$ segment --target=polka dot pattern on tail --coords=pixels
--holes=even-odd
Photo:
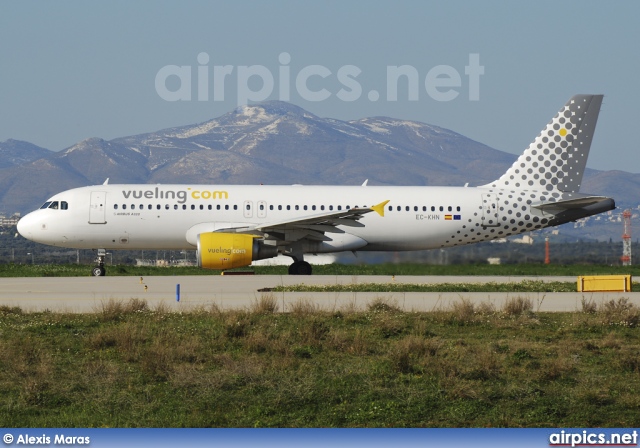
[[[576,95],[570,99],[506,173],[497,180],[484,187],[503,188],[532,189],[550,192],[579,192],[602,99],[602,95]]]

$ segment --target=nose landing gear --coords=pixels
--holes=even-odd
[[[105,276],[106,272],[104,265],[105,258],[106,254],[106,250],[104,249],[99,249],[98,248],[97,253],[96,263],[98,263],[98,266],[95,266],[92,270],[92,276],[96,276],[97,277],[101,276]]]

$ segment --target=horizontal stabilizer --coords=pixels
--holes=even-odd
[[[566,210],[583,208],[609,199],[609,198],[602,196],[591,196],[587,197],[584,197],[553,202],[546,202],[538,204],[532,204],[531,207],[544,211],[547,210]]]

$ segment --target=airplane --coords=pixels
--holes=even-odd
[[[575,95],[569,100],[507,171],[495,181],[476,187],[368,186],[366,181],[360,186],[285,186],[108,184],[76,188],[54,195],[39,208],[18,221],[18,232],[29,240],[54,246],[97,251],[96,266],[91,270],[94,276],[105,276],[104,260],[107,250],[194,250],[199,267],[223,270],[250,265],[253,261],[284,255],[292,258],[289,275],[311,275],[313,270],[303,255],[349,251],[406,251],[444,248],[492,240],[561,224],[615,209],[615,200],[603,196],[580,193],[580,187],[602,101],[604,95]]]

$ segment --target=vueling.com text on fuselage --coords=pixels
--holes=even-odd
[[[122,192],[124,199],[170,199],[175,200],[181,204],[186,202],[189,194],[193,200],[215,200],[228,199],[228,192],[221,190],[193,190],[189,188],[186,190],[180,190],[176,191],[172,190],[167,190],[156,187],[154,189],[144,190],[123,190]]]

